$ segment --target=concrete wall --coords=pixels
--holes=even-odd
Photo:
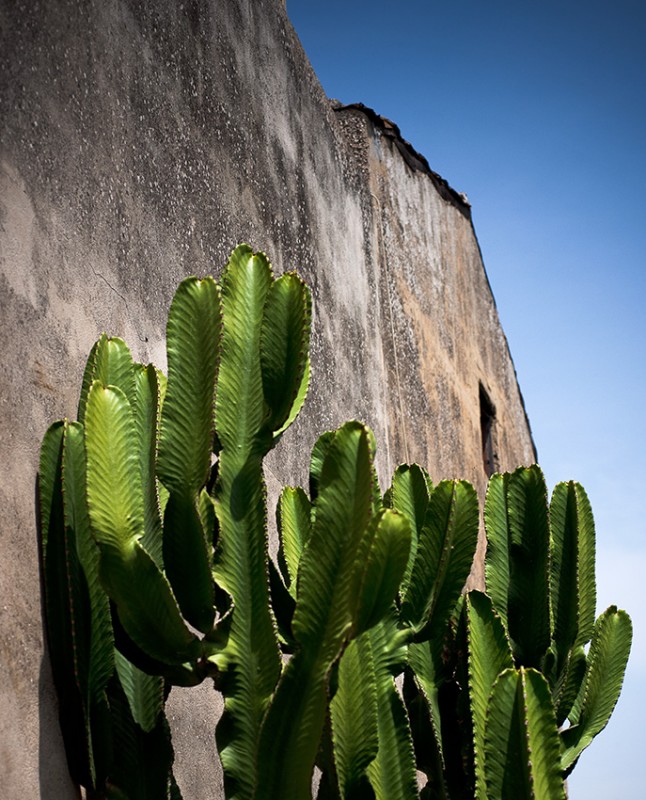
[[[218,273],[230,250],[241,240],[269,253],[277,273],[297,267],[314,290],[313,387],[305,412],[268,463],[267,478],[273,496],[283,482],[305,481],[306,453],[318,433],[356,416],[373,426],[380,446],[378,466],[383,486],[398,462],[417,460],[427,465],[434,479],[463,475],[482,489],[485,481],[480,438],[479,383],[484,386],[496,408],[496,452],[501,469],[533,461],[533,447],[513,368],[466,205],[401,140],[393,126],[360,108],[332,109],[290,25],[282,0],[141,0],[0,2],[0,339],[2,343],[0,529],[0,783],[7,800],[69,798],[77,796],[67,776],[42,628],[35,512],[35,486],[39,443],[50,421],[75,414],[84,358],[101,330],[125,337],[137,359],[164,365],[163,335],[167,309],[176,284],[186,274]],[[220,797],[211,733],[218,711],[207,688],[197,696],[174,690],[169,709],[176,735],[179,780],[187,800]]]

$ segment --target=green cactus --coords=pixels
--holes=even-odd
[[[539,800],[565,800],[565,788],[559,760],[559,738],[548,683],[539,671],[519,667],[505,670],[496,678],[488,705],[484,744],[484,770],[486,778],[486,797],[513,800],[520,798],[535,798]]]
[[[64,421],[53,424],[46,435],[42,446],[39,478],[43,561],[48,639],[55,682],[63,711],[61,721],[72,777],[88,790],[88,796],[111,797],[125,794],[132,800],[150,800],[167,796],[180,797],[172,776],[173,751],[163,712],[164,679],[142,672],[116,651],[108,597],[99,584],[100,554],[91,533],[86,487],[86,460],[83,425]],[[148,751],[150,769],[141,769],[144,761],[134,757]],[[97,352],[108,346],[108,340],[104,339]]]
[[[427,474],[417,466],[402,465],[396,472],[384,500],[390,507],[409,518],[412,539],[397,604],[391,606],[389,613],[354,642],[341,659],[337,694],[331,704],[332,738],[340,796],[353,797],[354,787],[369,783],[376,798],[405,799],[416,797],[416,767],[411,731],[405,707],[395,685],[394,677],[402,672],[408,661],[420,685],[431,694],[436,690],[429,687],[429,646],[437,650],[470,570],[477,542],[478,504],[474,489],[464,482],[446,480],[433,489]],[[374,703],[374,712],[363,738],[352,734],[361,706]],[[438,722],[438,715],[433,716],[434,705],[431,699],[428,706],[433,721]]]
[[[561,731],[562,768],[567,775],[572,770],[582,752],[606,725],[618,699],[629,654],[632,635],[632,623],[626,612],[611,606],[596,620],[582,684],[569,717],[571,725]]]
[[[485,770],[485,743],[487,735],[491,693],[499,675],[514,666],[510,643],[500,618],[495,612],[490,598],[476,591],[472,591],[466,597],[465,608],[467,635],[467,648],[468,680],[474,747],[474,764],[475,794],[476,800],[485,800],[490,796],[487,788]]]
[[[563,798],[565,778],[595,735],[606,725],[620,691],[631,642],[631,619],[613,606],[595,621],[594,527],[587,497],[578,483],[558,484],[548,507],[544,477],[537,466],[491,477],[485,504],[487,594],[463,591],[478,543],[479,509],[475,489],[462,480],[435,485],[418,465],[401,465],[382,498],[374,466],[375,439],[368,427],[354,420],[320,436],[311,453],[309,489],[285,487],[276,508],[280,542],[276,566],[269,557],[263,459],[300,412],[309,384],[310,297],[306,285],[292,272],[275,279],[266,257],[241,244],[232,254],[220,280],[188,278],[181,283],[171,305],[167,329],[168,379],[152,365],[135,364],[124,341],[102,335],[90,353],[82,383],[77,422],[57,421],[46,433],[41,450],[39,492],[46,619],[54,679],[66,714],[61,720],[71,774],[90,796],[131,800],[182,800],[172,772],[173,753],[163,705],[171,685],[192,686],[209,677],[225,699],[216,737],[228,799],[310,798],[315,766],[321,771],[318,800],[411,800],[415,798]],[[418,772],[426,773],[427,785],[418,793]],[[403,675],[403,695],[395,681]]]
[[[296,598],[292,629],[297,648],[282,676],[264,722],[260,745],[257,798],[292,797],[296,799],[309,797],[313,770],[326,719],[330,673],[350,640],[379,622],[391,604],[407,565],[410,545],[410,527],[403,516],[391,510],[375,510],[373,506],[373,437],[361,423],[349,422],[340,428],[329,442],[322,464],[314,506],[312,529],[299,561]]]
[[[619,696],[630,649],[633,628],[628,615],[612,606],[594,622],[596,592],[594,554],[594,524],[588,499],[582,487],[574,482],[558,484],[548,507],[544,478],[538,466],[519,469],[510,474],[492,476],[489,484],[485,506],[485,520],[488,543],[486,562],[487,589],[507,631],[516,668],[532,667],[540,671],[549,690],[549,706],[558,727],[569,719],[569,726],[560,728],[559,735],[562,775],[569,774],[583,750],[606,725]],[[476,737],[476,761],[487,756]],[[591,639],[588,655],[584,649]]]
[[[82,443],[82,426],[63,421],[52,424],[44,438],[40,454],[39,493],[44,594],[49,648],[54,680],[59,697],[60,707],[65,709],[61,722],[71,775],[79,784],[92,788],[102,783],[109,755],[100,747],[104,738],[101,734],[102,723],[108,715],[106,688],[114,669],[114,647],[108,600],[98,582],[98,555],[91,537],[84,493],[85,456]]]
[[[216,394],[215,423],[218,458],[214,503],[220,530],[214,572],[217,582],[232,598],[233,607],[225,649],[218,655],[218,664],[227,671],[224,683],[225,713],[218,727],[218,744],[225,773],[227,797],[251,797],[256,780],[253,768],[261,723],[280,673],[280,649],[269,597],[266,492],[262,470],[262,460],[300,410],[309,380],[309,336],[310,302],[308,289],[295,274],[287,274],[274,281],[267,258],[243,245],[235,250],[222,277],[223,335]]]
[[[153,367],[134,364],[124,341],[103,335],[92,350],[83,378],[78,423],[56,423],[45,438],[40,471],[43,554],[52,658],[60,693],[65,696],[71,733],[68,739],[72,771],[79,784],[98,787],[92,743],[123,734],[127,718],[141,730],[154,732],[163,704],[163,678],[144,675],[139,667],[183,686],[198,683],[210,674],[222,685],[226,710],[218,734],[229,796],[251,797],[255,781],[252,770],[260,722],[280,672],[279,648],[268,593],[266,512],[261,460],[295,418],[305,398],[309,377],[309,292],[293,273],[274,280],[267,258],[243,245],[234,250],[219,287],[213,279],[188,278],[180,284],[170,310],[167,330],[168,380]],[[118,685],[113,704],[120,718],[95,735],[91,727],[94,704],[101,708],[110,681]],[[110,781],[114,768],[106,755],[105,780]],[[214,482],[211,464],[213,451],[217,457]],[[113,656],[115,635],[120,652]],[[91,639],[79,639],[91,628]],[[258,669],[248,666],[257,657]],[[109,599],[115,612],[111,622]]]

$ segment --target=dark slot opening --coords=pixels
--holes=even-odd
[[[495,408],[482,384],[479,384],[479,390],[480,412],[480,422],[482,445],[482,451],[483,463],[486,475],[489,477],[497,470],[496,455],[494,448],[494,434]]]

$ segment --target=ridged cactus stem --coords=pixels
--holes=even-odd
[[[227,798],[252,797],[255,781],[253,765],[261,721],[280,674],[280,658],[274,620],[270,609],[267,567],[266,517],[265,494],[261,456],[257,453],[244,456],[222,451],[219,464],[219,475],[215,495],[215,504],[220,526],[222,547],[217,568],[218,581],[232,596],[234,605],[226,652],[226,677],[222,687],[225,699],[225,712],[218,726],[218,745],[224,769]],[[228,541],[236,542],[235,550],[228,551]],[[239,587],[249,585],[249,592],[241,591]]]
[[[217,384],[215,423],[219,463],[213,500],[219,525],[219,542],[215,560],[215,579],[230,595],[233,603],[226,647],[219,657],[227,675],[222,684],[226,707],[216,733],[222,761],[227,798],[251,799],[256,782],[255,769],[260,725],[281,671],[277,629],[270,603],[269,587],[266,491],[262,466],[263,458],[297,414],[304,399],[309,373],[309,293],[298,277],[288,273],[275,281],[265,254],[255,254],[243,244],[233,252],[221,279],[223,324],[221,354]]]

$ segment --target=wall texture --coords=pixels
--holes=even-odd
[[[482,385],[496,409],[494,436],[497,464],[502,470],[535,460],[533,446],[512,363],[483,266],[468,207],[401,138],[395,126],[360,107],[334,108],[324,95],[279,0],[107,0],[27,2],[0,1],[0,335],[2,343],[0,450],[4,472],[0,490],[0,782],[6,799],[76,797],[67,775],[42,628],[35,505],[38,447],[49,422],[66,415],[74,418],[84,359],[101,330],[125,337],[137,358],[165,366],[163,335],[167,309],[176,284],[186,274],[218,273],[230,250],[241,240],[268,252],[277,272],[298,267],[314,293],[313,388],[304,413],[269,461],[267,476],[272,497],[284,482],[304,482],[307,452],[318,433],[354,416],[372,425],[380,447],[378,465],[383,486],[398,462],[420,460],[436,479],[465,476],[482,491],[485,484],[479,400]],[[198,697],[174,690],[169,711],[176,736],[178,778],[188,800],[220,798],[218,769],[213,753],[214,695],[205,688]]]

